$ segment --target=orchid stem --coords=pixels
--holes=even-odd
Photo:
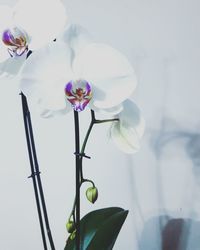
[[[95,185],[93,181],[88,179],[85,179],[83,176],[83,172],[82,167],[83,157],[89,158],[91,157],[86,156],[85,153],[85,149],[91,132],[94,125],[95,124],[99,124],[108,122],[119,121],[119,119],[118,118],[102,120],[97,120],[95,117],[95,113],[92,109],[91,111],[91,121],[88,129],[85,136],[81,149],[80,153],[79,154],[80,146],[79,141],[80,141],[79,134],[79,124],[78,117],[77,118],[76,116],[75,125],[75,136],[77,137],[79,137],[75,139],[77,149],[76,147],[76,151],[75,153],[76,157],[76,161],[78,162],[78,165],[79,173],[75,173],[77,174],[77,180],[79,180],[78,185],[77,183],[76,188],[78,191],[78,195],[80,196],[80,191],[81,185],[85,182],[90,182],[95,188]],[[77,195],[77,191],[74,201],[72,210],[70,214],[69,219],[75,212],[75,207],[77,210],[77,201],[80,202],[80,197],[78,199]],[[78,115],[78,112],[74,111],[74,118],[76,113],[77,117]],[[77,145],[79,145],[79,149],[77,146]],[[76,218],[76,222],[77,224],[77,220]],[[78,188],[79,185],[79,190]],[[76,127],[77,125],[77,129]]]
[[[77,111],[74,111],[74,115],[75,133],[75,144],[76,170],[76,196],[75,200],[76,218],[76,238],[75,236],[76,242],[76,250],[80,250],[80,162],[80,145],[79,126],[79,115]]]
[[[95,114],[93,110],[91,110],[91,121],[85,137],[83,144],[81,148],[81,154],[84,154],[86,145],[88,140],[93,127],[96,119],[95,118]]]
[[[119,119],[117,118],[111,119],[101,120],[97,120],[95,117],[95,113],[92,109],[91,112],[91,121],[87,132],[81,149],[81,154],[84,154],[85,152],[85,150],[87,143],[88,140],[91,132],[94,125],[95,124],[99,124],[108,122],[119,121]]]
[[[95,113],[92,109],[91,111],[91,121],[87,132],[81,148],[81,155],[84,155],[85,153],[85,149],[91,132],[94,125],[95,124],[100,124],[109,122],[118,121],[120,120],[117,118],[101,120],[97,120],[95,117]],[[82,166],[82,161],[83,157],[81,157],[81,166],[80,171],[81,181],[82,179],[81,183],[81,185],[84,180]]]

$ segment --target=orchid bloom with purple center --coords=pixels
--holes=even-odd
[[[128,153],[132,153],[137,151],[139,147],[139,140],[143,133],[144,129],[144,123],[139,111],[135,104],[131,104],[127,99],[131,96],[137,84],[137,82],[134,71],[132,67],[125,56],[115,49],[107,45],[91,42],[87,42],[83,34],[69,28],[63,38],[37,51],[32,55],[24,66],[20,76],[21,89],[28,99],[33,108],[38,107],[41,117],[48,118],[60,114],[65,114],[73,109],[79,112],[87,109],[91,109],[109,116],[109,118],[117,118],[120,120],[116,121],[112,124],[110,134],[117,146],[123,148]],[[127,145],[124,148],[123,144]]]
[[[135,74],[132,67],[126,58],[118,51],[109,46],[103,44],[93,43],[88,44],[83,47],[76,50],[77,46],[73,50],[69,44],[58,41],[34,53],[25,64],[21,74],[21,89],[30,99],[39,104],[40,113],[44,117],[49,117],[61,112],[66,112],[71,110],[71,105],[76,111],[81,111],[88,107],[96,111],[103,113],[115,114],[120,112],[123,108],[122,104],[133,92],[137,84]]]
[[[3,32],[2,39],[3,43],[8,47],[8,51],[11,57],[20,56],[21,56],[26,52],[28,51],[28,37],[26,33],[21,31],[17,28],[16,27],[11,30],[12,29],[7,29]]]
[[[21,75],[21,89],[31,100],[39,104],[40,111],[42,116],[47,117],[53,116],[57,113],[70,111],[72,106],[76,111],[82,111],[87,107],[94,110],[103,113],[115,114],[120,112],[123,108],[123,103],[133,92],[137,84],[137,82],[134,71],[132,67],[125,56],[115,49],[107,45],[88,41],[81,29],[69,28],[61,39],[33,53],[24,66]]]
[[[71,81],[68,83],[67,84],[65,88],[65,92],[67,99],[72,105],[73,109],[76,111],[83,111],[87,105],[90,101],[92,97],[92,92],[90,84],[87,81],[83,80],[79,80],[75,81]]]
[[[6,62],[6,67],[2,64],[0,67],[0,75],[4,73],[3,71],[6,70],[9,76],[15,71],[17,74],[21,67],[20,65],[23,64],[26,59],[27,54],[29,50],[34,51],[48,44],[53,41],[56,37],[60,35],[66,24],[67,18],[64,5],[62,4],[61,0],[33,0],[19,0],[12,8],[5,5],[0,5],[0,63]],[[16,66],[18,70],[13,70]],[[44,8],[45,10],[45,18],[44,15]],[[56,19],[51,17],[56,16]],[[8,60],[11,58],[13,60]]]

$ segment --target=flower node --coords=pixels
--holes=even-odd
[[[8,51],[11,57],[20,56],[21,56],[26,52],[28,51],[28,47],[27,40],[28,42],[27,35],[25,32],[23,32],[16,27],[12,29],[8,29],[3,32],[2,39],[3,43],[8,47]]]
[[[87,105],[90,101],[92,97],[92,92],[90,84],[86,81],[84,80],[78,80],[74,81],[70,81],[70,82],[66,84],[65,91],[66,96],[68,101],[72,104],[73,109],[76,111],[83,111]]]

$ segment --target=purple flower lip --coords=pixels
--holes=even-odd
[[[16,27],[11,30],[12,29],[7,29],[3,32],[2,39],[3,43],[8,47],[8,51],[11,57],[20,56],[22,56],[24,53],[28,51],[27,39],[27,35],[23,32],[17,28]]]
[[[83,80],[78,80],[76,81],[71,81],[66,84],[65,88],[65,92],[67,99],[71,104],[74,110],[79,112],[82,111],[83,111],[90,101],[92,97],[92,92],[90,84],[87,81]]]

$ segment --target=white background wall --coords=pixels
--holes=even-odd
[[[83,200],[81,213],[86,214],[89,210],[110,206],[120,206],[130,210],[129,216],[121,232],[114,249],[119,250],[154,250],[161,249],[161,239],[159,233],[166,221],[157,217],[163,215],[191,219],[187,224],[190,232],[185,235],[186,243],[181,249],[198,250],[200,236],[194,232],[200,232],[198,223],[200,215],[200,168],[199,99],[200,64],[199,1],[195,0],[170,0],[166,1],[158,0],[100,0],[65,0],[65,4],[71,21],[79,23],[86,27],[94,36],[97,41],[104,42],[109,44],[125,53],[134,66],[139,80],[139,85],[134,97],[142,110],[148,126],[142,144],[141,150],[137,155],[127,156],[117,150],[107,138],[107,126],[95,127],[86,152],[92,156],[92,160],[85,160],[85,174],[93,178],[100,191],[98,202],[93,206]],[[24,133],[19,92],[13,80],[0,79],[1,90],[0,107],[1,120],[0,125],[0,250],[9,250],[13,249],[30,250],[42,249],[42,245],[31,180],[26,178],[30,173]],[[38,118],[33,112],[33,121],[35,137],[48,208],[50,221],[57,249],[62,249],[67,235],[65,229],[65,222],[70,211],[74,193],[74,158],[73,117],[72,113],[66,116],[48,120]],[[87,114],[81,114],[82,127],[86,129],[87,119]],[[1,0],[0,3],[8,3],[13,1]]]

